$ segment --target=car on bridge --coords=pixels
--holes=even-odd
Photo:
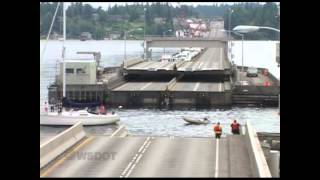
[[[258,77],[258,69],[253,67],[249,67],[247,71],[247,77]]]

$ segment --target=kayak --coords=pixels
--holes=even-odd
[[[208,120],[200,119],[198,119],[187,117],[183,117],[184,120],[189,123],[196,124],[207,124],[211,121]]]

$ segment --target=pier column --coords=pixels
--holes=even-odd
[[[269,153],[268,162],[272,177],[279,177],[280,157],[280,153],[279,151],[271,150]]]

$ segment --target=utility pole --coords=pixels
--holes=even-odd
[[[66,74],[65,69],[66,69],[65,65],[66,67],[65,60],[65,49],[66,33],[66,7],[65,3],[62,3],[63,11],[63,49],[62,53],[63,67],[62,71],[63,77],[63,98],[67,97],[66,96]]]
[[[145,38],[146,30],[146,8],[144,8],[144,55],[143,56],[145,60],[146,58],[146,42]]]

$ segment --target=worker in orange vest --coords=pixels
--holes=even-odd
[[[240,134],[240,124],[238,123],[237,122],[235,119],[231,125],[231,129],[233,134],[235,135],[236,134]]]
[[[220,137],[222,133],[222,126],[221,128],[219,121],[214,127],[213,129],[215,134],[215,138],[218,138],[216,139],[220,138]]]
[[[99,114],[106,114],[105,106],[102,104],[101,103],[100,108]]]

